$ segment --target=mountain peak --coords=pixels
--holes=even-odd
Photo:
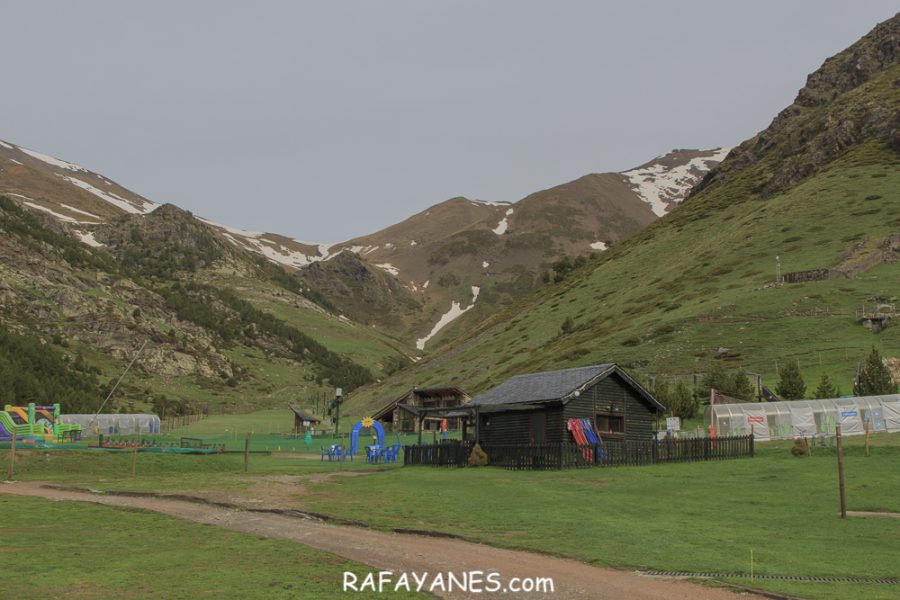
[[[897,63],[900,46],[900,12],[893,17],[879,24],[866,35],[847,49],[832,57],[828,58],[818,70],[808,76],[806,84],[798,93],[795,101],[796,105],[809,107],[825,105],[833,101],[839,96],[861,85],[888,68]]]
[[[722,185],[751,168],[755,170],[747,179],[749,184],[743,197],[754,195],[769,197],[791,187],[820,170],[852,147],[867,140],[876,140],[889,143],[896,149],[900,149],[900,109],[896,90],[900,75],[900,12],[890,19],[880,24],[849,48],[826,60],[820,68],[808,76],[806,85],[800,90],[794,103],[780,112],[766,129],[733,150],[726,161],[710,172],[690,193],[694,195],[709,187]]]

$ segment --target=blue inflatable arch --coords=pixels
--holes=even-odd
[[[353,428],[351,432],[351,438],[350,453],[354,455],[358,453],[358,437],[360,430],[364,427],[361,419]],[[378,444],[383,447],[385,443],[385,437],[383,428],[381,424],[378,420],[374,420],[372,427],[376,430],[378,438]]]

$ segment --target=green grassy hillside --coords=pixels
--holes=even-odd
[[[548,286],[506,312],[486,322],[446,350],[379,386],[362,389],[353,401],[360,412],[414,384],[458,383],[471,393],[484,390],[517,373],[611,361],[648,374],[686,374],[707,372],[720,365],[762,373],[765,383],[774,384],[776,361],[798,359],[810,385],[825,371],[848,393],[856,364],[872,345],[889,355],[900,355],[900,328],[896,325],[876,334],[856,323],[855,308],[875,296],[891,297],[900,294],[900,262],[882,263],[854,278],[774,286],[776,255],[780,256],[783,272],[836,267],[853,246],[879,247],[889,234],[900,232],[900,159],[883,145],[872,143],[856,148],[837,163],[788,192],[769,199],[730,203],[708,214],[691,205],[660,221],[637,239],[576,272],[560,286]],[[572,333],[561,335],[561,324],[570,316],[574,322]]]

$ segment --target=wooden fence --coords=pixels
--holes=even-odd
[[[609,441],[596,445],[580,445],[569,443],[534,446],[486,446],[482,447],[488,458],[488,465],[515,470],[536,470],[658,464],[656,463],[720,460],[754,456],[754,440],[752,435],[731,437],[653,440],[647,441]],[[474,444],[470,441],[448,441],[437,444],[404,446],[404,464],[461,467],[466,466]]]

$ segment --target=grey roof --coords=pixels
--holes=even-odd
[[[478,406],[543,402],[560,400],[602,375],[615,369],[615,364],[600,364],[600,365],[514,376],[502,384],[474,398],[471,403]]]
[[[562,402],[566,403],[579,392],[613,373],[617,374],[653,407],[658,411],[664,411],[665,407],[658,402],[653,396],[625,372],[615,364],[610,363],[570,369],[515,376],[498,386],[474,398],[469,404],[491,412],[522,409],[541,404]]]
[[[291,404],[289,407],[295,415],[306,421],[311,421],[320,422],[322,419],[313,415],[301,408],[295,405]]]

